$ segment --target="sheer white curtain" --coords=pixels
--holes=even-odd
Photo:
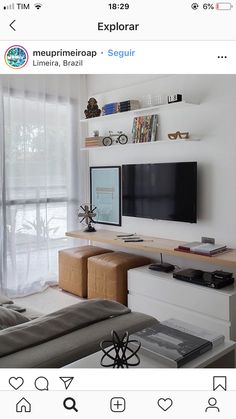
[[[3,204],[5,200],[4,175],[5,172],[4,167],[4,144],[3,137],[4,139],[3,110],[3,101],[2,88],[0,83],[0,291],[2,291],[3,285],[3,281],[5,270],[5,249],[4,242],[5,244],[5,239],[4,235],[5,231],[4,224],[5,226],[5,213]]]
[[[78,227],[76,213],[80,199],[79,195],[78,144],[78,104],[75,99],[74,85],[81,86],[82,80],[78,83],[78,77],[74,80],[64,76],[57,77],[49,76],[2,77],[0,119],[0,142],[1,160],[0,164],[1,176],[0,186],[1,196],[1,246],[0,250],[1,266],[1,285],[2,291],[11,296],[25,295],[43,290],[47,286],[56,282],[58,278],[58,269],[57,258],[58,250],[64,247],[68,247],[68,240],[65,236],[65,231]]]

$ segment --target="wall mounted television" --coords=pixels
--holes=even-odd
[[[138,164],[122,165],[122,179],[123,191],[122,195],[123,203],[123,216],[176,221],[193,223],[197,223],[197,162],[179,162],[175,163]]]

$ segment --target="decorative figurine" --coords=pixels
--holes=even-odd
[[[132,367],[136,366],[140,364],[140,359],[137,354],[142,344],[136,340],[129,340],[129,333],[127,332],[124,333],[123,337],[120,338],[118,334],[114,330],[111,333],[111,341],[103,341],[99,344],[104,354],[101,359],[100,363],[102,367],[125,368]],[[128,347],[130,343],[135,343],[137,346],[137,348]],[[132,363],[132,358],[134,359]]]
[[[101,111],[98,106],[97,101],[96,99],[92,97],[93,98],[90,98],[88,102],[87,109],[83,112],[85,113],[86,119],[97,117],[99,117],[101,115]]]
[[[93,219],[96,215],[96,213],[94,212],[96,209],[96,207],[92,207],[91,205],[86,204],[83,206],[81,205],[80,207],[83,211],[83,213],[81,212],[78,213],[78,217],[81,218],[80,222],[81,224],[84,220],[87,226],[84,232],[94,232],[96,231],[94,227],[93,228],[92,223],[94,223]]]
[[[172,140],[176,140],[177,138],[182,139],[189,139],[190,137],[190,133],[188,132],[182,132],[178,131],[174,133],[169,133],[168,136],[169,139]]]

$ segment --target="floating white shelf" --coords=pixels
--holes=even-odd
[[[138,115],[143,113],[152,112],[156,113],[161,111],[172,110],[180,108],[195,106],[200,105],[196,103],[191,103],[183,101],[180,102],[178,102],[170,104],[166,104],[154,106],[143,108],[138,109],[125,112],[119,112],[114,114],[106,115],[98,117],[85,119],[80,120],[81,123],[87,123],[93,121],[98,121],[107,119],[118,118],[127,116],[132,115]]]
[[[89,150],[102,149],[102,150],[106,149],[108,150],[116,148],[123,148],[137,146],[143,146],[159,145],[169,143],[189,143],[193,142],[200,141],[200,139],[188,139],[184,140],[179,139],[181,140],[160,140],[151,142],[135,143],[128,143],[123,145],[119,144],[115,144],[111,146],[105,146],[85,147],[81,148],[81,151]]]

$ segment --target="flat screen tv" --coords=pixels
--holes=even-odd
[[[197,162],[180,162],[176,163],[138,164],[122,165],[123,201],[123,216],[176,221],[193,223],[197,223]]]

